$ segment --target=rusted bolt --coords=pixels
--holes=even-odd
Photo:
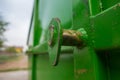
[[[62,34],[63,39],[62,44],[64,46],[81,46],[83,42],[81,38],[82,35],[83,34],[77,31],[71,30],[63,30],[63,36]]]
[[[78,30],[68,30],[62,29],[62,26],[60,20],[57,18],[53,18],[50,23],[49,25],[48,36],[48,46],[49,44],[48,49],[49,55],[51,64],[54,66],[55,66],[57,65],[59,61],[59,57],[61,52],[61,46],[73,46],[80,47],[84,47],[85,42],[87,38],[87,34],[85,30],[83,29],[85,28],[81,28]]]

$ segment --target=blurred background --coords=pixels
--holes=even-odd
[[[33,4],[33,0],[0,0],[0,80],[28,80],[28,65],[27,54],[26,56],[25,52],[27,48],[27,46],[26,44],[27,38],[30,22],[32,12]]]

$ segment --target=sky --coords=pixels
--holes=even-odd
[[[7,30],[4,35],[6,36],[4,37],[8,40],[5,43],[5,45],[14,46],[22,46],[26,47],[26,44],[28,32],[30,23],[31,16],[33,7],[33,0],[0,0],[0,15],[2,15],[5,21],[9,22],[10,23],[7,27]]]

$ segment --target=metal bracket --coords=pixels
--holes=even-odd
[[[48,49],[50,60],[50,61],[54,67],[55,66],[57,65],[59,61],[59,57],[61,50],[61,46],[73,46],[82,47],[86,44],[84,44],[85,38],[87,38],[87,34],[85,30],[82,28],[77,31],[73,30],[68,30],[62,29],[60,20],[57,18],[53,18],[50,23],[49,25],[48,40],[48,46],[49,44]]]

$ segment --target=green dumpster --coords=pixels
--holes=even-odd
[[[28,54],[29,58],[29,80],[120,80],[120,0],[35,0],[34,3],[33,11],[31,21],[27,44],[29,48],[26,53]]]

